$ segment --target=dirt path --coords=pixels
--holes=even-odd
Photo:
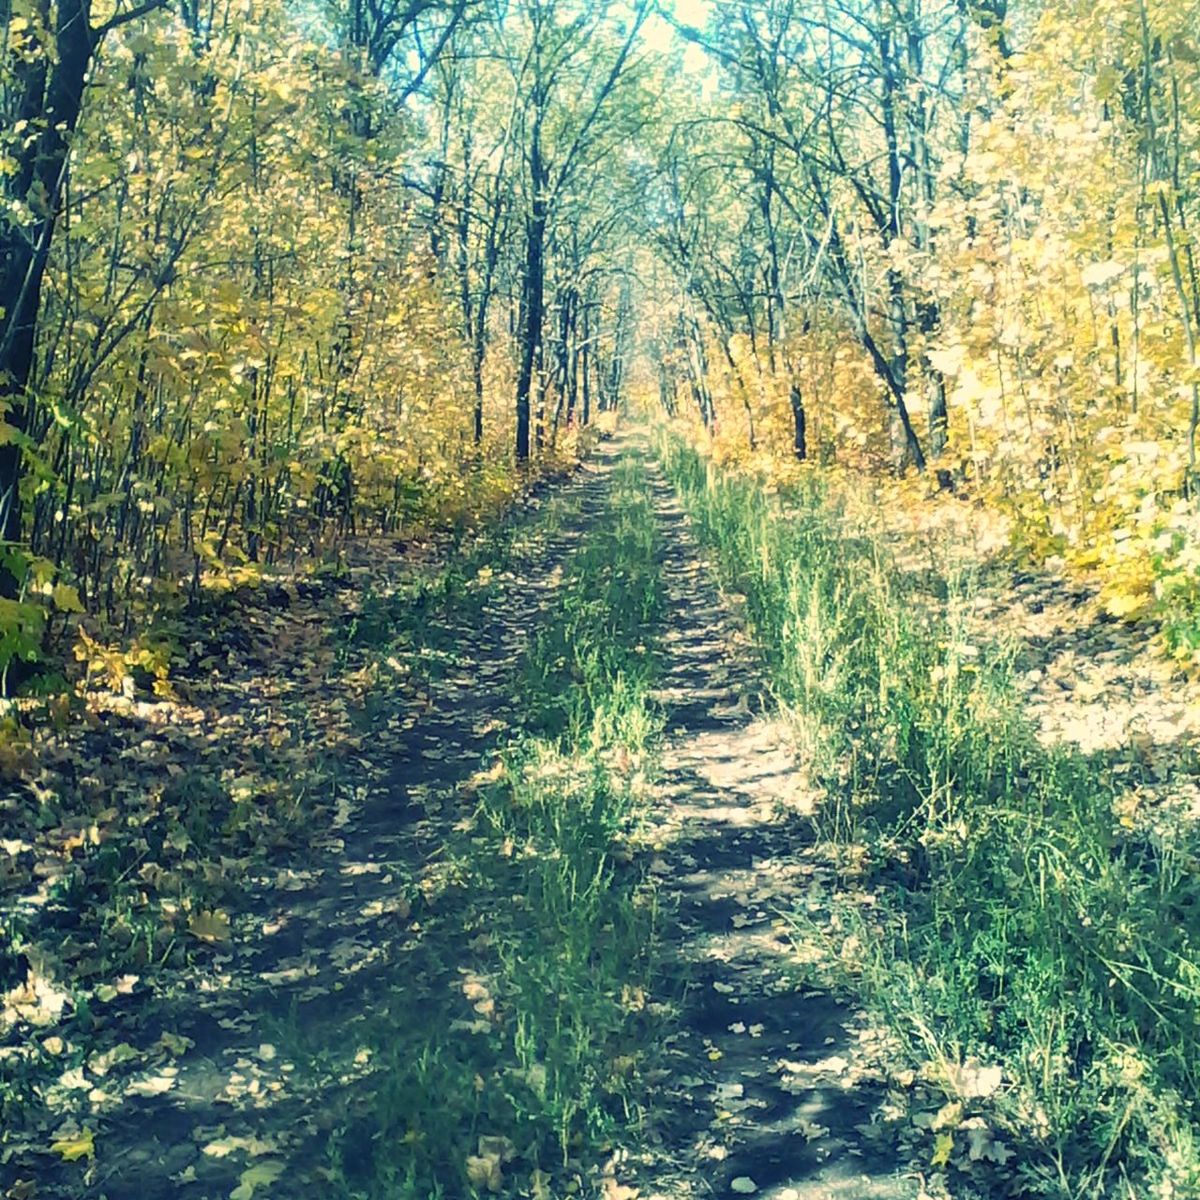
[[[549,494],[566,515],[561,524],[517,549],[507,571],[488,590],[480,615],[450,619],[441,641],[464,652],[437,665],[417,698],[384,698],[382,718],[343,763],[348,800],[340,804],[333,829],[313,828],[309,853],[251,871],[229,945],[199,959],[165,991],[138,986],[97,1013],[99,1045],[123,1047],[108,1065],[94,1054],[59,1085],[89,1093],[84,1124],[95,1132],[95,1161],[60,1162],[49,1151],[49,1132],[31,1156],[14,1154],[0,1181],[35,1180],[41,1195],[165,1200],[169,1197],[310,1196],[319,1188],[335,1088],[370,1090],[370,1062],[347,1074],[342,1065],[363,1021],[399,995],[405,1005],[446,1004],[449,982],[430,967],[424,953],[419,891],[411,903],[405,893],[436,859],[447,830],[471,804],[462,787],[505,734],[512,678],[525,645],[557,587],[560,563],[602,510],[616,450],[603,445],[592,462]],[[330,1071],[298,1063],[288,1049],[298,1043],[313,1048],[315,1061],[329,1048]],[[340,681],[331,674],[328,700],[338,703]],[[57,1107],[80,1113],[78,1103]]]
[[[656,479],[658,514],[669,551],[665,563],[670,615],[664,650],[668,668],[661,694],[667,716],[660,815],[664,847],[655,868],[679,904],[679,927],[671,948],[673,961],[687,983],[679,1029],[670,1040],[666,1143],[644,1176],[644,1195],[654,1198],[754,1194],[769,1200],[895,1200],[916,1195],[915,1181],[897,1174],[898,1157],[886,1119],[887,1092],[872,1071],[871,1037],[861,1015],[829,993],[803,984],[803,967],[779,916],[799,909],[820,910],[831,879],[812,849],[802,777],[779,730],[764,713],[759,692],[762,676],[731,610],[723,600],[669,485]]]
[[[250,870],[230,943],[197,958],[168,988],[140,985],[96,1013],[96,1043],[112,1050],[65,1072],[47,1110],[79,1114],[86,1093],[86,1125],[95,1132],[95,1159],[59,1162],[44,1139],[28,1153],[13,1153],[1,1179],[36,1179],[40,1195],[139,1199],[309,1196],[319,1192],[331,1127],[373,1088],[363,1023],[392,1006],[444,1008],[462,986],[453,955],[430,950],[422,888],[436,873],[448,832],[472,807],[467,782],[508,733],[513,680],[524,648],[555,594],[564,558],[601,515],[613,467],[638,434],[603,445],[591,463],[554,495],[566,516],[547,534],[518,547],[475,615],[446,618],[442,642],[461,649],[431,672],[419,698],[385,696],[374,727],[343,763],[349,787],[331,828],[314,829],[308,852]],[[756,1194],[772,1200],[903,1200],[916,1194],[914,1182],[899,1175],[883,1082],[872,1070],[874,1045],[861,1016],[834,997],[810,985],[780,916],[801,909],[819,913],[832,880],[811,847],[803,784],[781,733],[763,713],[759,669],[729,606],[723,601],[669,485],[652,470],[668,604],[659,699],[666,717],[652,872],[675,903],[679,922],[668,934],[668,969],[684,1002],[665,1046],[665,1071],[646,1145],[621,1172],[651,1198]]]

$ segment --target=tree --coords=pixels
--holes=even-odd
[[[523,103],[520,115],[521,148],[524,165],[524,252],[521,282],[519,360],[516,388],[516,457],[522,463],[531,457],[531,400],[535,386],[543,387],[546,257],[549,234],[571,189],[579,185],[581,176],[610,154],[624,127],[617,104],[640,30],[650,10],[650,0],[637,0],[628,11],[617,12],[589,3],[573,3],[569,0],[523,0],[519,13],[521,28],[510,41],[509,60]]]
[[[66,181],[69,149],[84,105],[87,73],[106,36],[119,27],[140,19],[161,6],[165,0],[154,0],[118,11],[93,25],[91,0],[19,0],[0,11],[5,40],[0,63],[0,126],[8,167],[3,176],[4,217],[0,218],[0,403],[4,408],[6,432],[0,447],[0,535],[6,556],[0,575],[0,592],[14,596],[24,570],[13,548],[21,541],[23,456],[29,444],[30,401],[28,387],[33,364],[43,283]]]
[[[749,176],[758,210],[753,240],[766,267],[756,286],[770,370],[782,364],[795,387],[788,386],[796,454],[806,453],[807,417],[786,335],[792,308],[818,305],[828,286],[881,382],[900,431],[900,457],[923,469],[927,454],[909,412],[913,377],[929,383],[930,438],[936,450],[945,443],[945,389],[925,355],[925,343],[938,331],[938,304],[922,289],[915,270],[934,253],[926,215],[934,204],[941,159],[935,110],[946,108],[955,95],[963,19],[953,6],[940,0],[842,0],[813,8],[788,0],[771,0],[767,4],[723,7],[711,34],[685,29],[683,34],[711,51],[736,107],[727,121],[727,144]],[[785,280],[784,260],[793,268],[793,280]],[[886,285],[876,293],[872,281],[880,275]]]

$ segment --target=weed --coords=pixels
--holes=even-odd
[[[477,807],[443,855],[444,891],[421,915],[420,980],[432,1003],[414,1004],[412,987],[400,983],[367,1023],[370,1096],[364,1105],[351,1103],[327,1149],[329,1176],[345,1196],[419,1198],[469,1194],[539,1170],[577,1178],[596,1148],[635,1135],[642,1117],[641,1096],[654,1038],[646,1000],[657,978],[658,899],[639,871],[616,860],[614,845],[636,825],[660,723],[648,699],[662,599],[653,521],[644,471],[633,461],[619,467],[607,508],[563,568],[562,580],[513,680],[512,709],[522,721],[479,793]],[[456,571],[456,584],[435,587],[449,628],[469,625],[474,599],[469,582],[481,572],[520,569],[523,547],[538,538],[537,527],[525,527],[498,558],[475,559]],[[400,606],[391,610],[385,638],[428,647],[431,635]],[[548,521],[566,519],[560,505],[544,508]]]

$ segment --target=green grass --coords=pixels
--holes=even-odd
[[[899,570],[880,541],[854,533],[816,478],[770,496],[751,478],[717,470],[681,444],[664,438],[661,455],[704,540],[713,547],[726,588],[744,594],[750,621],[823,800],[814,826],[838,861],[857,863],[878,902],[873,910],[839,903],[827,959],[833,973],[886,1021],[906,1057],[955,1098],[953,1067],[970,1059],[1004,1066],[1004,1085],[986,1104],[968,1096],[966,1114],[983,1110],[1018,1154],[1005,1165],[968,1161],[965,1133],[955,1133],[950,1163],[961,1165],[963,1194],[1080,1197],[1200,1194],[1196,1104],[1200,1071],[1200,839],[1190,826],[1152,833],[1123,829],[1112,810],[1117,791],[1110,763],[1043,747],[1020,707],[1005,654],[970,640],[962,619],[970,581],[951,578],[937,597]]]
[[[639,822],[659,725],[648,696],[662,602],[654,524],[642,466],[629,460],[619,466],[607,506],[569,561],[513,679],[511,709],[520,722],[478,791],[477,803],[439,859],[437,899],[415,901],[423,932],[406,980],[399,980],[356,1033],[372,1067],[352,1090],[327,1149],[330,1195],[411,1200],[486,1194],[493,1186],[549,1195],[577,1189],[603,1149],[636,1138],[643,1116],[644,1077],[653,1062],[659,914],[656,893],[623,849]],[[457,572],[464,585],[438,594],[440,611],[458,624],[472,612],[471,581],[481,569],[520,569],[520,556],[485,556]],[[391,632],[411,645],[416,636],[409,606],[397,606]],[[338,1073],[326,1044],[310,1046],[309,1069]]]

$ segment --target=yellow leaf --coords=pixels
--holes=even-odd
[[[60,583],[53,587],[52,597],[55,605],[60,611],[66,612],[83,613],[84,609],[77,589],[66,584]]]
[[[1105,605],[1106,609],[1111,616],[1121,619],[1133,620],[1142,615],[1149,608],[1150,597],[1143,595],[1135,595],[1125,592],[1118,592],[1108,598]]]
[[[957,1128],[963,1119],[963,1105],[958,1102],[951,1102],[944,1105],[934,1117],[931,1128],[935,1130],[951,1130]]]
[[[948,1164],[954,1148],[954,1139],[950,1133],[941,1133],[936,1137],[934,1152],[931,1158],[931,1165],[935,1167],[943,1167]]]
[[[251,1200],[258,1188],[268,1187],[284,1173],[284,1164],[277,1161],[265,1161],[249,1168],[239,1176],[239,1185],[230,1194],[230,1200]]]
[[[492,1192],[499,1192],[503,1186],[503,1176],[501,1168],[500,1156],[495,1154],[469,1156],[466,1160],[467,1175],[472,1186],[477,1189],[485,1188]]]
[[[637,1200],[639,1193],[639,1188],[619,1184],[615,1177],[609,1176],[603,1180],[603,1200]]]
[[[188,924],[188,930],[197,939],[213,945],[227,944],[231,937],[230,922],[227,915],[218,911],[202,911],[192,915]]]
[[[77,1134],[58,1138],[51,1144],[51,1151],[57,1154],[65,1161],[75,1161],[81,1158],[95,1159],[94,1134],[89,1128]]]

